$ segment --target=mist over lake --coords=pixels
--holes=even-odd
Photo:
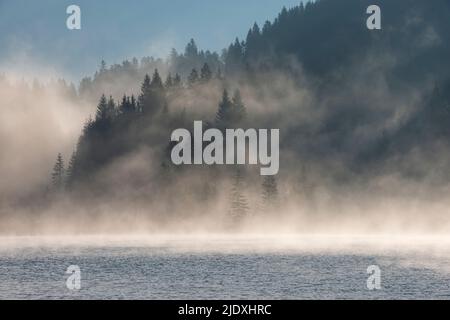
[[[120,16],[120,20],[99,18],[96,4],[81,1],[61,11],[50,1],[42,0],[42,17],[33,5],[18,13],[15,2],[8,0],[0,2],[0,27],[6,33],[0,39],[0,119],[0,299],[448,299],[450,279],[450,39],[450,3],[445,0],[381,0],[375,5],[369,0],[276,1],[210,4],[196,1],[189,9],[175,2],[126,3],[99,1],[105,4],[105,15]],[[242,14],[248,15],[248,22],[242,27]],[[148,11],[146,19],[136,18]]]

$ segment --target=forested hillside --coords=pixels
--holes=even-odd
[[[368,30],[366,8],[373,3],[367,0],[320,0],[290,8],[283,8],[277,17],[261,26],[254,23],[245,39],[236,39],[220,53],[200,50],[192,39],[182,54],[173,50],[167,59],[142,58],[111,65],[102,62],[94,76],[84,78],[75,92],[76,99],[90,103],[97,102],[97,109],[86,122],[73,154],[58,155],[48,193],[50,199],[68,198],[95,211],[95,204],[113,202],[117,208],[135,208],[159,218],[175,215],[208,215],[219,212],[235,221],[255,215],[277,215],[286,204],[312,209],[325,196],[333,204],[344,202],[353,196],[364,201],[369,195],[420,196],[424,188],[436,198],[446,193],[450,180],[450,28],[450,2],[446,0],[424,1],[420,0],[376,1],[382,10],[382,30]],[[192,129],[194,120],[202,120],[210,128],[280,128],[280,173],[275,177],[261,177],[253,166],[174,166],[170,160],[170,133],[177,128]]]

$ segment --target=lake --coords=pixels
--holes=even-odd
[[[123,236],[108,236],[0,237],[0,299],[450,299],[450,241],[445,237],[344,236],[252,235],[187,235]],[[378,266],[381,272],[381,290],[369,290],[367,286],[367,268],[372,265]],[[69,290],[65,282],[70,275],[65,272],[72,265],[79,266],[81,290]]]

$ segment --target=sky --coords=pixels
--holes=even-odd
[[[12,72],[23,77],[30,77],[42,75],[53,76],[62,75],[71,80],[79,80],[82,76],[91,75],[103,59],[109,64],[122,62],[126,58],[149,56],[166,57],[172,47],[182,52],[186,44],[191,38],[195,39],[200,49],[220,51],[231,43],[235,37],[245,38],[249,28],[256,22],[261,25],[267,20],[273,20],[284,6],[291,7],[299,4],[301,0],[125,0],[0,0],[0,74]],[[69,30],[66,26],[67,15],[66,8],[73,3],[81,8],[81,30]]]

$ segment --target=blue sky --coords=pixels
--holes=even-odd
[[[165,57],[172,46],[182,51],[190,38],[194,38],[200,48],[219,51],[226,46],[237,36],[241,38],[245,36],[249,28],[255,21],[261,24],[265,21],[274,19],[283,6],[290,7],[299,4],[300,0],[122,0],[0,0],[0,74],[12,70],[24,73],[29,69],[40,70],[35,66],[42,66],[42,70],[50,66],[67,77],[76,79],[83,75],[92,74],[102,58],[109,63],[115,63],[127,58],[151,55]],[[67,30],[66,25],[66,7],[72,4],[80,5],[82,15],[82,30]]]

